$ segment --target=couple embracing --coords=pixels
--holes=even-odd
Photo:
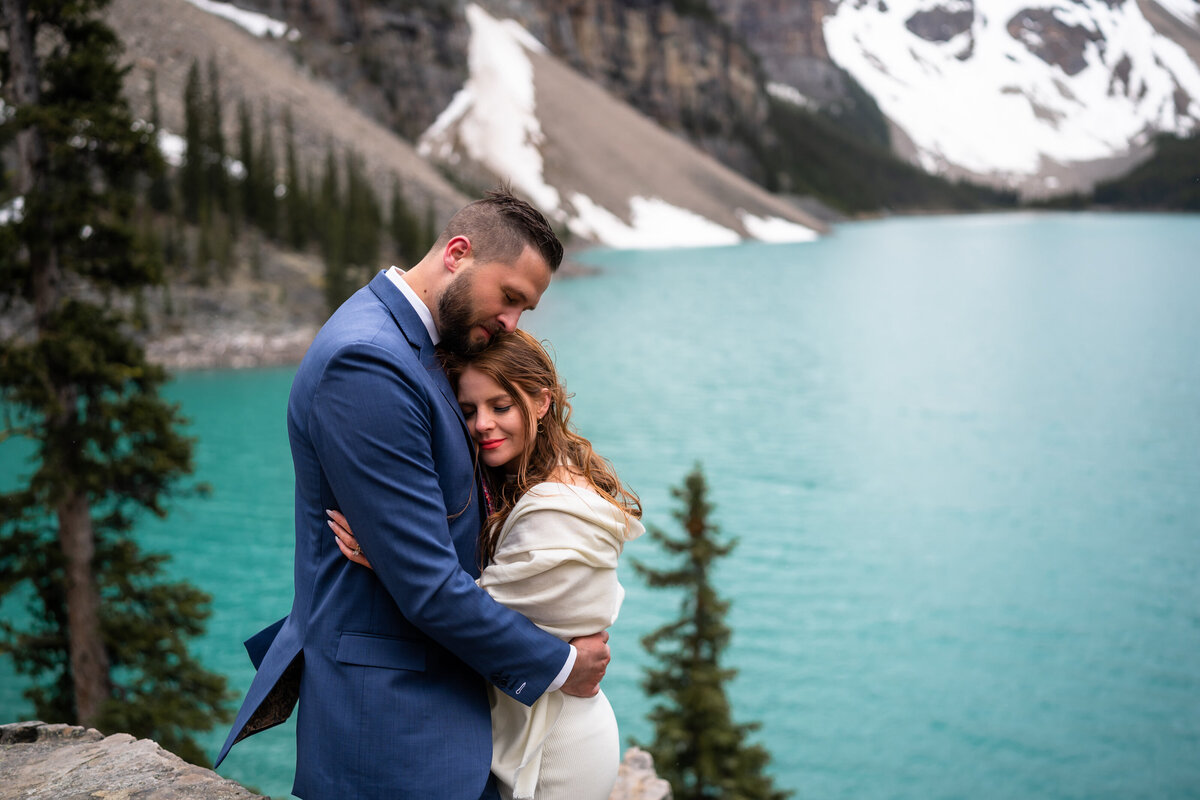
[[[295,595],[290,615],[245,642],[257,672],[217,762],[242,738],[284,721],[298,703],[295,794],[307,800],[534,798],[538,800],[604,800],[615,782],[620,750],[615,718],[599,686],[609,660],[606,629],[615,619],[623,594],[614,570],[624,543],[642,533],[638,499],[572,427],[566,393],[544,348],[516,326],[521,313],[537,304],[562,258],[562,247],[541,213],[504,190],[460,209],[421,262],[407,271],[385,270],[343,304],[317,335],[295,376],[286,416],[295,473]]]

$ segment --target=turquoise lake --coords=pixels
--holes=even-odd
[[[740,672],[729,688],[737,721],[762,721],[755,739],[769,748],[776,785],[813,800],[1024,800],[1200,798],[1200,217],[1193,215],[1005,214],[851,223],[815,243],[666,251],[595,251],[582,256],[596,274],[556,281],[524,326],[551,341],[574,400],[576,423],[642,497],[649,524],[672,528],[670,489],[699,461],[710,480],[718,525],[741,542],[716,572],[735,633],[726,663]],[[292,369],[182,373],[168,388],[191,421],[199,478],[214,486],[211,499],[179,501],[167,522],[148,521],[138,532],[145,546],[174,555],[170,571],[214,595],[209,632],[193,649],[241,695],[252,676],[240,640],[288,611],[292,589],[292,476],[283,417]],[[647,663],[638,638],[674,616],[678,598],[643,586],[626,563],[627,599],[612,635],[614,661],[604,685],[627,739],[651,736],[639,680]],[[294,755],[291,725],[238,744],[219,772],[278,797],[288,796]],[[8,661],[0,662],[0,722],[30,716]],[[11,445],[0,444],[0,482],[21,472]],[[655,546],[647,538],[630,544],[626,556],[661,563]],[[225,731],[203,738],[214,755]]]

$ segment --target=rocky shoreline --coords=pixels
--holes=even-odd
[[[247,369],[298,365],[319,328],[314,325],[305,325],[284,330],[262,330],[249,327],[223,327],[210,332],[190,331],[148,341],[145,349],[149,360],[173,372],[212,369]]]

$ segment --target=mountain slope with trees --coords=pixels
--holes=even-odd
[[[1095,187],[1092,194],[1092,202],[1109,207],[1165,210],[1200,211],[1200,134],[1184,138],[1162,133],[1153,143],[1154,156],[1118,179],[1102,182]]]

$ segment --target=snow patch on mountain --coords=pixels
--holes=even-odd
[[[1200,0],[1153,0],[1157,5],[1177,19],[1195,31],[1200,32]]]
[[[182,136],[161,129],[156,132],[156,141],[158,148],[164,159],[170,166],[178,168],[185,164],[187,147],[186,140]]]
[[[742,239],[736,232],[715,223],[694,212],[674,206],[657,198],[635,197],[630,199],[632,223],[628,224],[583,194],[575,193],[571,199],[577,214],[567,223],[573,234],[603,242],[610,247],[629,249],[718,246],[736,244]]]
[[[816,231],[795,223],[775,217],[765,217],[757,216],[745,211],[740,211],[739,216],[743,225],[754,238],[768,243],[794,243],[812,241],[817,238]]]
[[[942,173],[950,164],[976,173],[1006,176],[1012,184],[1041,171],[1047,158],[1064,165],[1123,155],[1159,130],[1185,135],[1196,129],[1200,113],[1200,70],[1181,46],[1156,33],[1133,0],[1078,0],[1058,2],[1028,0],[843,0],[823,26],[830,56],[874,96],[884,113],[913,140],[921,166]],[[1179,17],[1196,8],[1195,0],[1155,0]]]
[[[543,177],[544,166],[539,146],[544,139],[536,113],[532,66],[525,51],[543,52],[544,47],[513,20],[497,20],[474,3],[465,9],[471,35],[469,54],[469,78],[450,104],[421,137],[418,153],[453,162],[457,158],[456,147],[462,147],[468,157],[508,180],[545,213],[559,212],[561,201],[557,189],[547,184]],[[561,213],[553,216],[561,221]]]
[[[191,4],[202,10],[233,22],[258,37],[286,38],[290,41],[295,41],[300,35],[297,30],[289,28],[286,22],[280,21],[264,14],[239,8],[231,3],[214,0],[186,0]]]
[[[7,203],[0,206],[0,226],[4,226],[12,223],[21,223],[24,219],[25,200],[23,196],[18,196],[13,198]]]
[[[765,87],[768,94],[777,99],[799,107],[815,109],[818,105],[794,87],[788,84],[780,82],[768,82]]]

